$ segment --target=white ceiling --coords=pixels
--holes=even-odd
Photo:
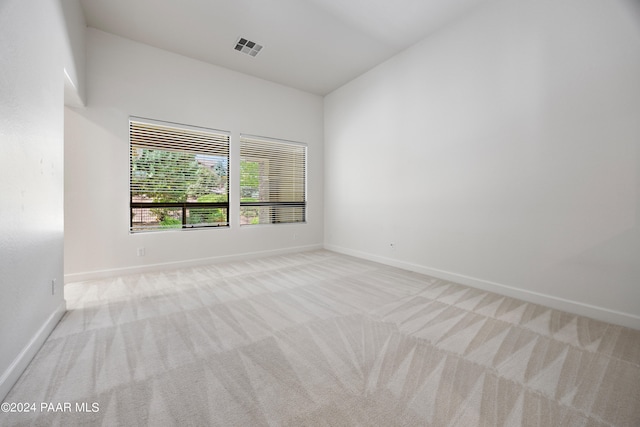
[[[172,0],[81,0],[88,26],[183,55],[323,96],[430,34],[480,4],[489,0]],[[255,58],[233,50],[238,37],[243,37],[263,45],[264,49]]]

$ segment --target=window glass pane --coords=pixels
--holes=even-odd
[[[186,222],[187,226],[201,226],[214,225],[218,226],[223,225],[227,225],[227,209],[223,208],[188,208],[187,213]]]
[[[305,222],[305,206],[286,206],[277,205],[273,206],[261,206],[257,207],[251,206],[241,206],[240,211],[240,225],[271,224],[282,223]]]
[[[182,208],[132,208],[132,231],[145,231],[163,229],[169,229],[182,228]]]

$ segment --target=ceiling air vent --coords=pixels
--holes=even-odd
[[[244,38],[239,38],[235,46],[235,50],[245,53],[253,57],[257,56],[258,53],[262,50],[263,46],[256,43],[248,40]]]

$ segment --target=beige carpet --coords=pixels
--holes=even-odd
[[[36,402],[36,413],[0,413],[1,425],[88,425],[351,426],[640,426],[640,332],[522,302],[421,275],[325,251],[298,254],[72,284],[65,287],[69,311],[4,402]],[[41,412],[41,402],[72,405],[70,412]],[[78,412],[76,403],[97,404],[98,412]]]

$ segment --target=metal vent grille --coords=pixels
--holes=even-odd
[[[257,55],[263,48],[263,46],[247,39],[240,37],[237,41],[234,49],[238,51],[249,55],[253,57],[257,56]]]

